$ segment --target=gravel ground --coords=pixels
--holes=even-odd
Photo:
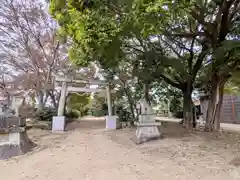
[[[0,179],[5,180],[104,180],[196,180],[194,179],[207,180],[217,179],[219,180],[234,179],[239,161],[240,153],[238,143],[239,138],[238,134],[222,133],[216,133],[186,132],[180,128],[178,124],[170,123],[166,123],[161,127],[163,134],[163,139],[153,141],[137,146],[130,140],[134,133],[134,129],[126,129],[108,132],[104,130],[104,121],[100,120],[85,120],[71,123],[68,127],[67,133],[57,134],[52,134],[51,132],[42,130],[29,130],[29,136],[38,146],[31,152],[22,156],[13,158],[6,161],[0,161]]]

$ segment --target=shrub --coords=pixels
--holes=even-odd
[[[80,117],[80,115],[79,111],[75,110],[71,110],[64,115],[69,119],[76,119]]]
[[[106,114],[104,111],[100,110],[96,109],[98,110],[91,110],[91,115],[97,117],[105,116]]]
[[[57,115],[57,111],[54,109],[49,108],[45,108],[41,111],[39,111],[35,110],[34,114],[34,118],[39,121],[52,121],[52,117]]]
[[[118,116],[120,121],[123,122],[131,121],[132,120],[131,117],[131,113],[129,112],[121,106],[117,106],[119,107],[116,107],[116,113]]]

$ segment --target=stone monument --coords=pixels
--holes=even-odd
[[[136,138],[134,138],[135,143],[138,144],[144,143],[144,142],[160,138],[161,136],[160,132],[158,127],[162,125],[161,124],[160,122],[156,122],[155,119],[156,116],[152,109],[152,108],[147,102],[145,99],[141,99],[139,105],[139,109],[140,113],[139,117],[139,121],[134,123],[137,125],[136,136]]]
[[[36,146],[33,142],[28,139],[27,133],[25,127],[25,118],[23,118],[19,116],[14,115],[12,110],[7,110],[3,111],[4,108],[0,105],[0,155],[0,159],[5,159],[23,154],[29,151],[34,147]]]

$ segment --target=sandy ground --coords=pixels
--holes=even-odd
[[[214,179],[223,180],[229,180],[234,179],[233,174],[235,170],[234,162],[240,155],[238,142],[240,139],[237,134],[221,133],[216,134],[195,132],[188,133],[181,129],[178,124],[170,123],[164,124],[161,128],[163,135],[163,139],[136,146],[130,139],[134,134],[134,129],[127,129],[108,132],[104,130],[104,121],[98,120],[93,121],[89,120],[74,122],[70,124],[66,133],[58,134],[53,134],[49,131],[37,130],[29,130],[29,136],[38,146],[31,152],[20,157],[16,157],[5,161],[0,161],[0,179],[3,180],[114,180],[194,180],[198,179],[203,180],[210,180]]]

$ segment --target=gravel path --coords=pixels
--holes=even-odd
[[[151,142],[143,145],[137,146],[130,141],[130,137],[134,132],[128,129],[112,132],[107,132],[103,130],[104,125],[103,122],[93,122],[88,121],[73,124],[68,127],[72,131],[62,134],[52,134],[49,132],[37,130],[29,132],[29,136],[38,143],[38,147],[32,152],[20,157],[13,158],[7,161],[0,161],[0,179],[3,180],[114,180],[191,180],[195,179],[208,180],[216,179],[221,180],[227,180],[235,179],[231,177],[233,166],[229,165],[229,158],[233,158],[233,149],[227,150],[221,149],[219,144],[204,146],[203,140],[196,141],[195,136],[177,138],[173,137]]]

